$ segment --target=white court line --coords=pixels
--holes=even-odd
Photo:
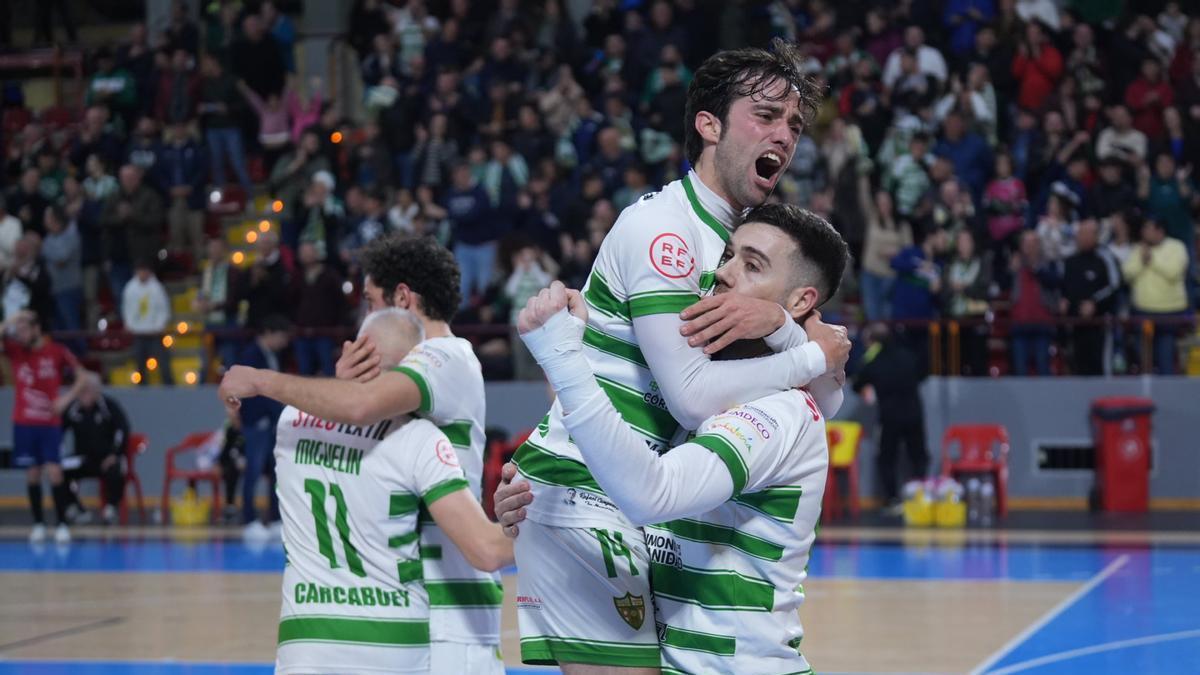
[[[1121,555],[1078,589],[1048,611],[1041,617],[987,658],[979,665],[971,671],[969,675],[980,675],[997,662],[1004,656],[1038,631],[1105,580],[1114,574],[1128,562],[1128,555]]]
[[[998,670],[991,671],[990,675],[1006,675],[1039,666],[1103,652],[1118,650],[1131,647],[1194,638],[1200,638],[1200,629],[1148,636],[1140,638],[1110,642],[1062,652],[1021,662]]]

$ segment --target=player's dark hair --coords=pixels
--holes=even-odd
[[[409,237],[399,233],[376,238],[362,252],[361,261],[363,270],[384,292],[385,301],[389,302],[397,286],[403,283],[420,296],[421,311],[432,320],[448,322],[452,319],[461,301],[459,267],[452,253],[431,237]]]
[[[818,305],[823,304],[837,292],[849,257],[849,249],[843,237],[822,217],[810,211],[791,204],[768,204],[752,209],[746,216],[743,223],[762,223],[776,227],[788,234],[797,245],[798,253],[798,278],[816,288],[819,294]]]
[[[684,148],[688,161],[694,166],[699,159],[703,146],[703,139],[695,127],[696,115],[702,111],[712,114],[721,121],[724,130],[730,108],[736,99],[750,96],[762,100],[781,101],[798,91],[801,112],[807,122],[818,106],[821,92],[816,80],[801,71],[803,56],[794,45],[776,37],[772,42],[770,50],[758,48],[743,48],[719,52],[710,57],[697,69],[689,86],[685,112],[685,131]],[[787,85],[779,96],[769,98],[766,93],[774,84],[781,81]]]

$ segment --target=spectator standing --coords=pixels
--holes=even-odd
[[[51,324],[55,330],[75,331],[80,329],[83,303],[83,292],[81,258],[82,252],[80,235],[76,224],[68,219],[64,210],[58,206],[47,207],[45,218],[47,234],[42,246],[42,254],[45,261],[55,308],[54,320]]]
[[[920,236],[920,244],[906,247],[893,257],[890,264],[897,275],[891,294],[891,319],[914,322],[904,327],[904,334],[900,336],[916,356],[922,374],[928,373],[928,322],[937,318],[939,307],[938,299],[941,293],[942,271],[936,260],[945,249],[946,232],[939,229],[926,229]]]
[[[2,271],[2,301],[4,318],[8,319],[25,310],[34,312],[43,323],[42,330],[48,330],[55,314],[55,307],[49,273],[41,256],[42,239],[36,232],[28,231],[15,244],[13,260],[10,266]]]
[[[3,194],[0,194],[0,274],[12,264],[16,246],[23,233],[22,224],[17,217],[8,212],[6,200]]]
[[[193,265],[197,264],[203,255],[204,245],[204,210],[207,196],[204,189],[209,170],[206,151],[192,140],[187,123],[179,122],[171,127],[169,141],[163,148],[158,165],[158,182],[166,191],[171,202],[167,215],[169,247],[175,253],[185,252],[189,254]]]
[[[149,384],[149,372],[156,369],[160,371],[163,385],[170,386],[174,384],[169,350],[163,345],[162,339],[171,319],[171,306],[167,292],[155,275],[151,261],[141,260],[136,264],[134,277],[126,284],[122,293],[121,311],[125,329],[133,335],[133,349],[136,368],[140,376],[139,385],[144,386]],[[155,368],[150,367],[151,358],[155,360]]]
[[[1182,243],[1167,236],[1164,226],[1150,217],[1141,224],[1141,242],[1123,265],[1122,272],[1131,289],[1133,312],[1154,322],[1154,361],[1156,372],[1161,375],[1174,375],[1177,361],[1175,345],[1180,318],[1190,316],[1184,278],[1188,263],[1187,253]]]
[[[1164,134],[1163,114],[1165,109],[1170,108],[1174,102],[1174,93],[1172,88],[1163,76],[1162,65],[1156,57],[1143,58],[1139,77],[1128,86],[1125,92],[1124,101],[1133,114],[1133,126],[1147,137],[1152,142],[1162,141]]]
[[[302,197],[295,202],[291,217],[283,225],[283,244],[296,251],[302,242],[309,242],[315,245],[322,260],[338,260],[345,212],[342,203],[333,195],[334,179],[330,172],[322,170],[314,174]]]
[[[200,80],[192,70],[192,55],[183,48],[178,48],[172,53],[171,68],[160,74],[153,111],[155,117],[165,125],[188,123],[195,117],[200,97]]]
[[[261,17],[255,14],[248,14],[242,20],[241,37],[233,43],[231,50],[232,74],[243,82],[263,100],[273,95],[280,96],[284,89],[286,73],[285,65],[281,56],[282,51],[279,44],[274,37],[267,33]]]
[[[1064,260],[1060,312],[1066,316],[1088,322],[1105,320],[1114,313],[1121,277],[1117,259],[1107,248],[1099,246],[1099,225],[1095,219],[1086,219],[1080,222],[1076,232],[1077,252]],[[1105,375],[1111,360],[1110,331],[1106,325],[1078,324],[1071,327],[1072,371],[1075,375]]]
[[[1014,280],[1011,298],[1011,323],[1010,332],[1013,373],[1018,376],[1027,376],[1030,356],[1035,364],[1035,370],[1038,375],[1046,376],[1050,374],[1049,358],[1051,341],[1054,331],[1054,313],[1058,308],[1058,295],[1059,275],[1054,265],[1044,262],[1041,243],[1036,233],[1028,230],[1022,233],[1018,251],[1012,256],[1010,264]]]
[[[982,136],[968,130],[961,114],[957,112],[950,112],[945,118],[943,127],[944,137],[934,148],[934,155],[949,159],[954,165],[955,174],[968,188],[971,196],[976,203],[980,202],[992,170],[993,160],[991,151],[986,141]]]
[[[239,314],[244,316],[243,327],[258,331],[266,317],[279,312],[281,308],[286,307],[291,283],[291,268],[284,260],[279,244],[279,238],[274,229],[260,234],[255,244],[255,258],[252,264],[242,272],[237,294]]]
[[[552,274],[546,271],[542,260],[543,254],[531,241],[521,241],[515,246],[512,255],[512,271],[504,285],[504,297],[510,308],[510,323],[512,327],[513,363],[515,380],[536,380],[542,378],[541,369],[521,340],[516,336],[516,326],[517,316],[528,300],[550,284],[553,280]]]
[[[293,348],[299,373],[303,375],[319,375],[330,378],[334,375],[334,336],[328,331],[345,324],[347,311],[346,295],[342,287],[342,278],[333,270],[326,266],[317,246],[311,242],[302,242],[299,247],[297,257],[300,268],[293,277],[292,300],[289,304],[295,308],[295,326],[298,332],[293,341]]]
[[[1110,126],[1103,130],[1097,138],[1096,149],[1096,156],[1101,160],[1112,157],[1124,162],[1129,166],[1136,166],[1148,158],[1148,140],[1146,134],[1133,127],[1133,119],[1128,109],[1123,105],[1116,105],[1109,109]]]
[[[223,331],[236,328],[236,313],[231,306],[231,285],[234,269],[230,264],[224,239],[220,237],[215,237],[207,241],[207,258],[201,266],[201,279],[195,302],[195,309],[203,315],[205,329],[209,331]],[[235,337],[218,332],[214,340],[216,353],[220,358],[222,366],[228,368],[234,361],[237,354],[237,341]],[[201,371],[206,378],[212,367],[208,360],[208,350],[203,350]]]
[[[950,49],[957,55],[962,55],[974,47],[977,32],[989,23],[995,15],[995,5],[993,0],[948,0],[943,10],[943,23],[950,32]]]
[[[240,81],[238,87],[258,117],[258,131],[257,140],[263,154],[263,166],[273,168],[291,145],[291,127],[288,108],[285,104],[282,92],[270,92],[265,97],[259,95],[254,89]]]
[[[157,176],[156,167],[162,151],[161,135],[157,119],[148,115],[139,118],[133,134],[131,135],[124,159],[124,164],[132,164],[141,169],[151,182],[152,186],[158,188],[153,183]]]
[[[1195,188],[1191,178],[1192,166],[1179,167],[1170,152],[1161,152],[1155,157],[1153,174],[1147,167],[1139,167],[1139,186],[1138,195],[1145,203],[1153,218],[1165,228],[1167,236],[1182,243],[1190,261],[1194,261],[1195,251],[1195,227],[1191,216],[1193,207],[1197,201]]]
[[[987,229],[994,250],[1004,249],[1011,250],[1016,248],[1015,236],[1024,226],[1024,215],[1028,206],[1025,184],[1013,174],[1013,161],[1009,154],[998,154],[995,160],[994,178],[985,190],[983,202],[983,210],[986,216]]]
[[[301,196],[315,176],[321,173],[328,175],[329,189],[333,190],[334,178],[330,162],[321,151],[321,141],[315,130],[309,129],[302,133],[298,146],[280,158],[275,164],[271,172],[268,184],[271,194],[283,202],[286,208],[294,208]]]
[[[470,166],[464,163],[455,166],[452,173],[452,186],[443,200],[445,209],[454,229],[456,241],[454,250],[461,272],[462,307],[466,307],[475,293],[482,294],[492,280],[496,258],[496,241],[500,235],[489,226],[490,204],[488,193],[472,178]]]
[[[915,58],[917,69],[921,74],[931,77],[939,84],[946,82],[948,75],[947,65],[941,52],[926,43],[924,30],[919,25],[911,25],[904,30],[904,46],[892,52],[887,58],[882,77],[884,85],[890,89],[896,85],[902,74],[901,61],[905,54],[910,54]]]
[[[260,14],[263,25],[278,45],[280,59],[287,73],[295,73],[294,47],[296,39],[296,33],[294,24],[291,18],[278,10],[276,3],[272,0],[265,0],[260,7]]]
[[[884,176],[884,187],[894,195],[897,213],[902,218],[911,218],[917,214],[920,201],[932,185],[926,168],[928,159],[926,155],[929,145],[929,136],[921,130],[913,134],[908,144],[908,153],[896,158]]]
[[[903,249],[913,244],[912,226],[906,221],[898,221],[895,216],[891,194],[883,190],[876,192],[872,202],[867,185],[860,187],[861,210],[866,216],[866,230],[862,261],[861,291],[864,313],[868,322],[882,321],[891,318],[891,291],[897,274],[891,265],[891,260]],[[866,177],[861,177],[861,181],[866,183]]]
[[[108,265],[110,288],[118,297],[131,275],[131,261],[156,260],[161,247],[162,233],[165,216],[161,199],[154,191],[143,183],[143,171],[134,165],[127,165],[121,168],[119,175],[119,189],[108,198],[101,213],[100,222],[103,232],[104,259]]]
[[[85,92],[85,105],[89,106],[100,103],[107,105],[113,113],[122,118],[127,125],[131,122],[138,103],[138,88],[135,80],[128,70],[118,67],[112,50],[104,46],[95,55],[97,70],[87,84]]]
[[[1063,70],[1063,61],[1060,53],[1047,38],[1042,24],[1035,21],[1026,25],[1024,36],[1017,46],[1017,51],[1012,64],[1012,73],[1018,84],[1017,104],[1022,108],[1031,111],[1037,111],[1045,100],[1055,89]]]
[[[874,324],[867,332],[867,349],[862,367],[854,378],[853,387],[869,404],[874,403],[879,410],[880,435],[877,469],[886,511],[890,515],[900,515],[902,506],[899,489],[902,483],[897,463],[901,446],[903,446],[914,479],[923,479],[927,475],[929,456],[926,442],[923,409],[919,387],[923,377],[918,358],[900,337],[892,337],[884,324]]]
[[[247,170],[245,151],[236,119],[237,105],[240,99],[236,86],[236,80],[225,72],[221,63],[212,53],[206,53],[202,58],[197,111],[203,129],[208,150],[211,154],[212,180],[220,190],[226,185],[226,160],[232,165],[235,175],[248,198],[254,192]]]
[[[278,418],[285,406],[267,397],[254,397],[241,402],[238,412],[239,423],[244,437],[245,465],[242,489],[242,513],[245,537],[252,540],[264,540],[272,536],[268,526],[274,527],[279,520],[279,507],[274,487],[275,475],[272,452]],[[258,326],[256,339],[241,352],[236,364],[281,372],[280,354],[289,344],[292,329],[289,321],[279,315],[273,314],[263,318]],[[267,477],[269,508],[262,518],[258,516],[255,500],[259,479]]]
[[[965,228],[956,232],[954,254],[946,267],[943,285],[945,296],[943,304],[947,316],[959,322],[959,338],[962,375],[983,376],[987,374],[988,340],[990,325],[984,320],[988,310],[988,291],[991,280],[991,265],[987,257],[977,250],[975,238],[971,229]]]
[[[1099,162],[1097,180],[1092,187],[1087,201],[1091,215],[1097,218],[1104,219],[1115,213],[1126,210],[1136,205],[1138,200],[1135,188],[1123,177],[1123,165],[1121,161],[1111,156]]]
[[[116,523],[125,485],[124,463],[126,447],[130,437],[130,426],[127,414],[116,399],[104,394],[100,379],[96,374],[82,374],[83,384],[74,398],[69,401],[62,415],[63,430],[72,432],[75,454],[80,460],[80,465],[65,472],[65,480],[71,488],[71,496],[76,510],[83,512],[78,495],[78,481],[83,478],[100,478],[104,503],[102,514],[103,521],[107,526]]]

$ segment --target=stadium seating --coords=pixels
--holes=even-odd
[[[847,509],[853,518],[857,518],[859,514],[859,476],[857,458],[863,436],[863,428],[860,423],[851,421],[830,421],[825,424],[829,449],[829,465],[822,507],[822,515],[833,520]],[[846,490],[844,496],[841,491],[841,476],[845,477]]]

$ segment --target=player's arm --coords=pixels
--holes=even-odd
[[[416,411],[422,403],[422,391],[409,375],[395,370],[388,370],[367,382],[322,378],[309,378],[242,366],[233,366],[225,375],[220,386],[219,395],[228,407],[237,408],[237,399],[264,396],[297,408],[315,416],[332,421],[362,426],[373,424],[387,418]]]
[[[470,492],[464,480],[461,487],[427,504],[428,511],[436,523],[463,554],[469,564],[482,571],[492,572],[513,564],[513,548],[511,540],[504,536],[499,525],[490,521]]]

